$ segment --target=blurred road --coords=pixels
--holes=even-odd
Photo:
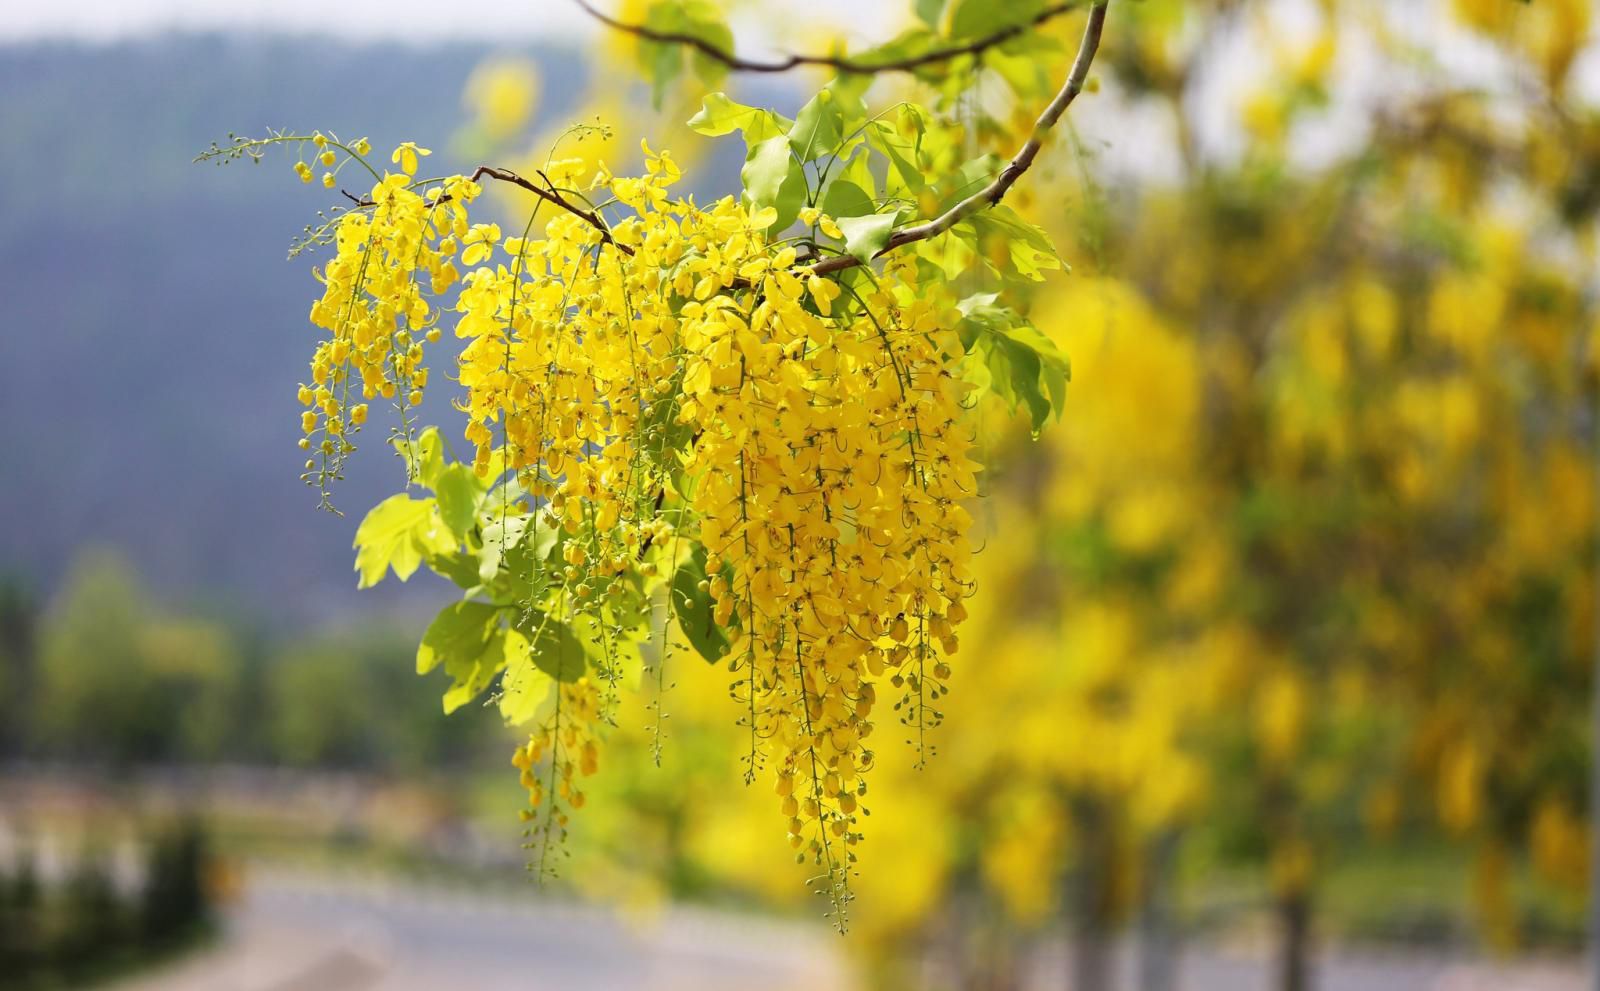
[[[1324,951],[1317,960],[1312,985],[1315,991],[1584,991],[1588,987],[1580,961],[1568,959],[1523,959],[1500,962],[1473,958],[1429,948],[1366,949],[1345,947]],[[1271,955],[1267,945],[1226,946],[1188,944],[1181,953],[1178,991],[1275,991]],[[1036,958],[1028,969],[1028,991],[1061,988],[1059,975],[1070,973],[1065,950],[1058,945]],[[1130,939],[1120,942],[1116,962],[1120,990],[1137,988],[1134,944]]]
[[[440,887],[361,876],[302,875],[275,871],[251,878],[247,893],[230,912],[219,945],[173,966],[115,986],[114,991],[432,991],[449,988],[500,991],[651,989],[695,991],[848,991],[859,986],[846,964],[844,947],[828,929],[673,906],[648,921],[632,920],[601,909],[536,900],[531,895]],[[1317,991],[1578,991],[1585,986],[1576,962],[1482,962],[1418,952],[1333,952],[1319,961]],[[1188,946],[1182,956],[1180,991],[1270,991],[1269,966],[1259,949]],[[1028,968],[1028,988],[1053,989],[1069,969],[1060,949],[1040,953]],[[1131,946],[1124,941],[1118,954],[1123,988],[1134,988]]]
[[[649,921],[631,922],[615,913],[510,895],[364,879],[274,873],[251,878],[246,895],[229,913],[220,945],[173,966],[115,986],[117,991],[432,991],[453,987],[483,991],[576,991],[639,988],[721,991],[853,988],[832,931],[792,924],[759,922],[728,914],[672,907]]]

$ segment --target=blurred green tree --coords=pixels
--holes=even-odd
[[[35,675],[35,658],[38,617],[38,607],[30,588],[18,579],[0,579],[0,758],[18,753],[27,739],[31,717],[29,700]]]
[[[461,765],[481,759],[487,747],[498,750],[505,738],[499,720],[487,714],[465,714],[458,720],[442,720],[438,693],[424,681],[395,674],[412,665],[415,647],[391,632],[372,628],[324,635],[280,648],[269,660],[263,672],[267,737],[273,757],[290,765],[366,767],[414,773]]]
[[[37,685],[33,697],[38,746],[54,754],[114,763],[213,758],[228,750],[235,730],[234,707],[242,666],[228,631],[212,622],[163,618],[150,606],[128,564],[111,552],[91,552],[78,561],[42,622],[39,638]]]

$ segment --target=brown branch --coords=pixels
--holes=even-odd
[[[1007,26],[970,42],[935,49],[913,56],[879,62],[864,62],[844,56],[793,54],[774,61],[761,61],[746,59],[724,50],[701,37],[688,33],[657,30],[642,24],[623,22],[600,11],[588,0],[573,0],[589,15],[609,27],[653,42],[688,46],[733,71],[761,73],[781,73],[803,66],[829,67],[841,72],[861,74],[912,70],[965,55],[977,55],[989,48],[999,45],[1083,5],[1083,0],[1071,0],[1046,7],[1031,19]]]
[[[872,257],[877,258],[906,245],[941,235],[974,213],[998,204],[1023,173],[1032,165],[1049,133],[1081,91],[1100,43],[1108,0],[1095,0],[1090,9],[1081,44],[1066,82],[1035,122],[1028,140],[994,179],[982,189],[957,203],[944,213],[928,221],[894,232],[885,246]],[[862,264],[855,256],[841,255],[819,263],[808,270],[809,274],[824,275],[848,269]]]
[[[565,211],[584,220],[600,234],[602,243],[609,243],[624,254],[631,256],[635,253],[634,248],[616,241],[604,219],[596,213],[578,206],[556,192],[553,182],[548,190],[509,170],[485,165],[478,167],[468,179],[475,183],[485,176],[520,187]],[[355,196],[346,191],[340,191],[351,200],[357,209],[376,205],[372,198]],[[434,202],[439,203],[449,202],[452,198],[449,194],[442,194]],[[550,182],[548,177],[544,176],[546,183]]]
[[[469,178],[475,183],[485,176],[515,185],[533,193],[548,202],[586,221],[600,233],[602,243],[610,243],[623,253],[630,256],[634,254],[634,249],[615,240],[607,224],[599,215],[571,202],[552,189],[546,189],[512,171],[489,166],[479,166]]]
[[[1050,132],[1082,90],[1100,43],[1109,0],[1091,0],[1083,37],[1066,82],[1037,119],[1026,142],[991,182],[930,221],[897,230],[873,257],[878,258],[901,247],[943,234],[971,215],[1000,203],[1012,186],[1031,167]],[[635,254],[633,248],[616,242],[606,222],[597,214],[573,203],[552,189],[547,189],[511,171],[490,166],[479,166],[470,178],[475,182],[486,176],[515,185],[588,222],[600,235],[603,243],[610,243],[627,256]],[[840,255],[799,270],[805,274],[828,275],[863,264],[853,256]],[[690,45],[695,39],[652,32],[642,35],[653,40],[678,40]],[[589,7],[586,0],[575,0],[607,23],[614,23]],[[1054,14],[1077,5],[1048,8]],[[616,24],[620,29],[633,30],[630,25]],[[817,64],[835,64],[825,59]],[[805,55],[790,58],[805,60]],[[371,205],[365,200],[357,205]]]

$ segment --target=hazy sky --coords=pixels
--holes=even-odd
[[[583,45],[602,29],[571,0],[458,0],[446,5],[433,0],[60,0],[54,3],[0,2],[0,42],[47,38],[113,41],[167,32],[225,30],[330,35],[354,39],[425,40],[479,40],[510,46],[546,42]],[[823,49],[825,37],[841,33],[857,48],[884,40],[903,24],[912,0],[765,0],[749,5],[733,22],[740,52],[752,56]],[[1389,23],[1414,39],[1446,73],[1498,90],[1512,78],[1507,66],[1487,42],[1451,25],[1442,13],[1446,0],[1397,0],[1387,10]],[[1360,43],[1346,46],[1334,79],[1339,99],[1299,143],[1310,164],[1338,154],[1364,138],[1371,105],[1406,78],[1374,72],[1374,52]],[[1256,42],[1236,31],[1202,75],[1193,112],[1201,146],[1224,152],[1237,142],[1239,95],[1270,68]],[[1165,175],[1177,167],[1174,155],[1153,155],[1142,123],[1159,130],[1162,122],[1140,122],[1136,107],[1086,107],[1082,114],[1091,124],[1098,114],[1111,114],[1121,141],[1105,140],[1109,150],[1128,152],[1139,170]],[[1309,41],[1319,20],[1315,0],[1272,0],[1266,5],[1285,40]],[[1600,104],[1600,45],[1590,45],[1573,69],[1574,88],[1589,104]],[[601,9],[615,9],[616,0],[594,0]],[[776,16],[804,9],[804,20]]]
[[[440,4],[434,0],[71,0],[55,3],[9,3],[0,5],[0,41],[65,37],[103,41],[159,33],[171,29],[194,30],[235,29],[332,34],[355,38],[536,40],[543,38],[569,38],[595,30],[595,25],[569,0],[479,0],[475,3]],[[909,0],[804,0],[808,16],[849,13],[849,23],[867,39],[904,15]],[[785,9],[790,0],[783,0],[776,9]],[[759,39],[749,38],[753,52]]]

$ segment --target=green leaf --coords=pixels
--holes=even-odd
[[[1002,275],[1014,274],[1030,281],[1043,281],[1045,270],[1060,270],[1066,266],[1047,234],[1039,227],[1025,220],[1009,207],[1001,204],[975,214],[963,223],[970,223],[978,239],[980,257],[989,257],[986,247],[997,240],[1007,246],[1011,272],[1001,271]]]
[[[1000,158],[991,152],[963,162],[954,172],[938,181],[937,190],[940,211],[946,210],[980,190],[994,179],[1004,167]]]
[[[992,0],[952,0],[953,4],[949,19],[948,35],[953,39],[964,39],[991,35],[1000,29],[1029,21],[1043,9],[1044,0],[1009,0],[1005,3],[996,3]]]
[[[691,31],[722,52],[733,52],[735,40],[732,31],[722,19],[716,8],[709,5],[700,5],[703,15],[694,21]],[[697,50],[690,50],[689,55],[696,75],[702,84],[707,87],[722,85],[729,71],[726,64]]]
[[[655,32],[695,36],[723,52],[731,51],[733,42],[732,34],[716,5],[704,0],[657,0],[647,9],[644,25]],[[689,55],[697,75],[707,85],[719,85],[726,75],[726,66],[716,60],[676,42],[658,42],[641,40],[638,51],[639,63],[651,83],[654,103],[659,108],[666,90],[682,72],[685,54]]]
[[[487,583],[493,580],[505,556],[520,545],[532,518],[531,514],[519,514],[504,513],[496,514],[481,527],[482,547],[476,562],[476,573],[480,581]]]
[[[480,695],[505,665],[505,632],[499,623],[500,608],[488,603],[473,601],[452,603],[438,614],[425,633],[418,650],[417,667],[419,674],[425,674],[442,665],[453,682],[442,698],[444,712],[450,713]]]
[[[866,193],[869,200],[875,201],[877,190],[877,183],[871,168],[871,152],[853,156],[838,174],[838,180],[853,183]],[[857,215],[872,211],[865,210],[849,213],[844,215]]]
[[[396,450],[407,464],[409,478],[430,489],[434,488],[437,476],[444,466],[441,441],[436,427],[429,427],[408,441],[405,437],[396,438],[392,443]]]
[[[479,478],[470,466],[456,463],[449,465],[438,473],[435,486],[440,516],[459,539],[465,540],[475,524],[478,508],[483,496],[483,489]]]
[[[752,148],[759,143],[789,133],[795,122],[768,110],[745,105],[729,99],[724,93],[716,92],[704,97],[702,109],[688,121],[688,126],[698,133],[709,136],[723,136],[736,130],[742,133],[748,147]]]
[[[556,683],[552,677],[533,662],[531,648],[526,638],[514,628],[504,631],[506,666],[500,684],[499,708],[503,719],[510,725],[519,725],[527,722],[536,716],[541,705],[549,698],[551,690]]]
[[[1037,433],[1049,415],[1050,405],[1040,389],[1040,359],[1036,352],[1005,337],[997,336],[991,340],[989,369],[995,382],[1006,386],[1005,392],[1011,400],[1014,407],[1020,404],[1028,407],[1031,428]]]
[[[937,27],[947,0],[913,0],[914,13],[922,22],[930,27]]]
[[[927,184],[918,161],[917,139],[909,139],[901,134],[893,123],[886,121],[877,121],[867,127],[866,134],[869,145],[887,157],[891,166],[887,176],[886,189],[892,196],[907,193],[913,196],[920,194]],[[915,119],[921,119],[919,114]]]
[[[573,682],[583,675],[587,667],[587,658],[584,645],[568,624],[539,610],[527,609],[521,612],[513,622],[513,628],[526,638],[532,663],[551,677],[562,682]]]
[[[426,562],[431,570],[465,590],[471,590],[479,587],[484,580],[479,577],[480,560],[478,556],[466,551],[457,551],[449,554],[433,554],[427,557]]]
[[[788,138],[790,146],[802,161],[813,161],[830,154],[838,147],[842,134],[842,116],[838,101],[830,90],[824,89],[817,94],[800,109]]]
[[[483,525],[483,543],[477,562],[480,577],[490,597],[498,602],[525,603],[537,600],[547,589],[553,570],[544,564],[564,538],[564,531],[532,516],[520,514],[503,517],[493,515]]]
[[[402,582],[414,573],[428,554],[453,552],[458,545],[440,520],[435,499],[414,499],[402,493],[386,499],[368,512],[357,529],[353,545],[357,551],[355,569],[359,574],[358,588],[374,586],[390,567]]]
[[[506,669],[511,648],[509,638],[517,635],[509,630],[495,626],[482,650],[470,660],[464,655],[446,660],[445,669],[455,681],[442,697],[443,709],[447,715],[475,699],[485,691],[496,676]]]
[[[895,214],[875,214],[867,216],[838,218],[837,223],[844,236],[846,252],[866,265],[888,243],[895,221]]]
[[[548,560],[551,555],[551,551],[564,541],[565,533],[561,528],[548,526],[536,527],[530,548],[535,558],[541,561]]]
[[[771,206],[777,210],[779,216],[770,231],[781,231],[792,224],[804,202],[807,190],[805,176],[801,165],[792,158],[787,136],[779,136],[765,140],[753,148],[741,172],[745,193],[756,208]]]
[[[984,66],[1004,80],[1014,93],[1049,92],[1056,86],[1048,68],[1055,64],[1063,46],[1057,39],[1034,31],[1026,31],[999,46],[988,49],[984,55]]]
[[[969,366],[963,377],[977,384],[986,385],[1016,408],[1027,406],[1033,431],[1039,431],[1053,409],[1058,420],[1063,411],[1070,372],[1070,363],[1053,341],[1009,308],[998,305],[996,293],[980,293],[968,297],[957,304],[963,318],[957,330],[969,353],[979,359],[984,367],[982,373]]]
[[[824,213],[835,218],[844,217],[854,217],[872,213],[875,206],[871,197],[861,186],[841,175],[829,182],[822,198],[821,208]]]
[[[496,625],[500,608],[490,603],[468,600],[450,604],[438,613],[425,632],[417,652],[417,674],[426,674],[442,663],[448,663],[453,659],[459,662],[476,659],[486,647]]]
[[[690,557],[679,564],[673,576],[669,597],[674,615],[680,628],[698,653],[709,662],[716,662],[728,653],[731,645],[727,635],[714,621],[714,604],[708,590],[702,590],[701,583],[707,581],[706,566],[707,555],[704,547],[696,543]]]
[[[666,91],[682,72],[683,55],[677,44],[641,41],[638,55],[640,66],[651,85],[653,106],[659,111]]]

